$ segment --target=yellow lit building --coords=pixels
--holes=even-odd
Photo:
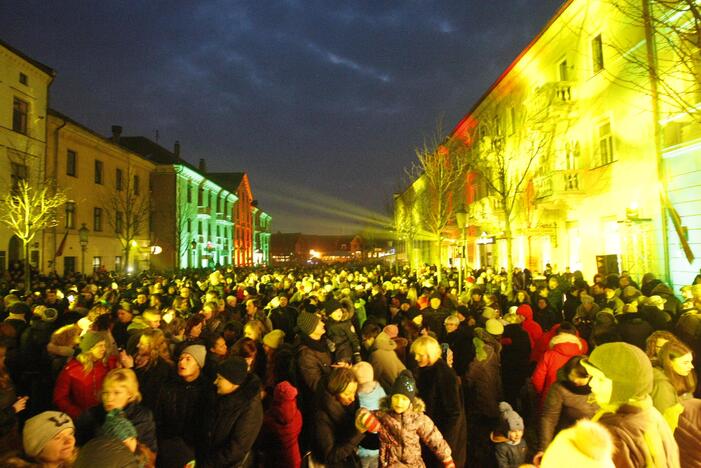
[[[646,30],[642,11],[615,8],[613,0],[571,0],[566,2],[540,33],[493,84],[456,127],[450,137],[465,140],[473,159],[484,158],[493,175],[500,155],[505,165],[514,208],[506,223],[503,198],[480,177],[467,180],[463,194],[456,194],[457,200],[468,204],[468,260],[507,267],[507,239],[511,240],[512,264],[542,271],[548,262],[558,270],[581,270],[589,281],[597,271],[606,273],[628,271],[637,279],[650,270],[675,285],[689,284],[700,268],[701,240],[701,118],[696,108],[701,96],[696,68],[682,69],[667,46],[671,32],[690,28],[688,14],[651,9],[651,28]],[[664,83],[658,83],[659,94],[655,100],[647,67],[653,64]],[[682,109],[667,97],[676,89],[691,104]],[[494,244],[486,246],[484,240],[494,238]],[[698,46],[689,55],[699,57]],[[400,226],[399,209],[395,208],[395,216]]]
[[[122,127],[115,126],[111,137],[107,138],[54,110],[50,110],[48,118],[48,135],[46,173],[68,197],[64,210],[58,214],[58,225],[44,233],[43,270],[65,274],[76,271],[87,272],[103,268],[109,271],[138,271],[150,268],[151,236],[150,176],[156,165],[118,144]],[[81,244],[80,231],[83,226],[83,244]],[[125,258],[128,246],[129,261]]]
[[[0,193],[7,194],[20,179],[28,179],[31,185],[44,183],[45,175],[43,169],[46,146],[46,118],[49,87],[55,75],[52,69],[27,56],[4,42],[0,41],[0,110],[0,178]],[[5,271],[9,264],[19,261],[24,258],[21,241],[9,231],[6,226],[0,225],[0,272]],[[36,268],[40,263],[40,240],[29,246],[30,263]]]

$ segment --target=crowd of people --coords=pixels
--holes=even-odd
[[[295,268],[219,269],[163,275],[120,276],[101,271],[90,277],[37,276],[28,293],[4,282],[0,329],[0,465],[11,467],[319,467],[563,467],[664,467],[701,466],[701,394],[695,371],[701,351],[701,275],[676,292],[650,272],[635,281],[627,272],[584,278],[581,272],[557,272],[548,266],[541,275],[517,268],[510,275],[487,268],[468,272],[464,288],[457,284],[458,272],[427,266],[417,271],[374,265]]]

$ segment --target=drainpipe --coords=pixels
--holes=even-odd
[[[67,125],[67,121],[63,120],[61,125],[54,130],[54,140],[55,142],[53,154],[53,178],[52,182],[53,194],[56,194],[58,189],[58,163],[59,133]],[[53,252],[51,254],[53,259],[52,264],[53,271],[56,272],[57,231],[57,226],[53,226],[51,231]],[[47,133],[48,131],[48,115],[47,117]]]

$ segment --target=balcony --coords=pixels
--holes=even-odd
[[[576,83],[568,81],[559,81],[555,82],[548,82],[535,89],[528,102],[528,106],[534,116],[541,116],[541,118],[561,119],[566,118],[570,119],[576,117]]]
[[[536,199],[540,200],[552,197],[558,197],[582,194],[582,190],[583,180],[582,182],[583,171],[579,170],[560,170],[553,171],[545,175],[534,178],[534,186],[536,195]]]

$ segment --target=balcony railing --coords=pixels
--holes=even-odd
[[[535,178],[534,185],[537,199],[541,199],[553,196],[568,195],[576,195],[582,193],[582,182],[581,178],[583,174],[581,170],[560,170],[558,171],[553,171],[548,174]]]

